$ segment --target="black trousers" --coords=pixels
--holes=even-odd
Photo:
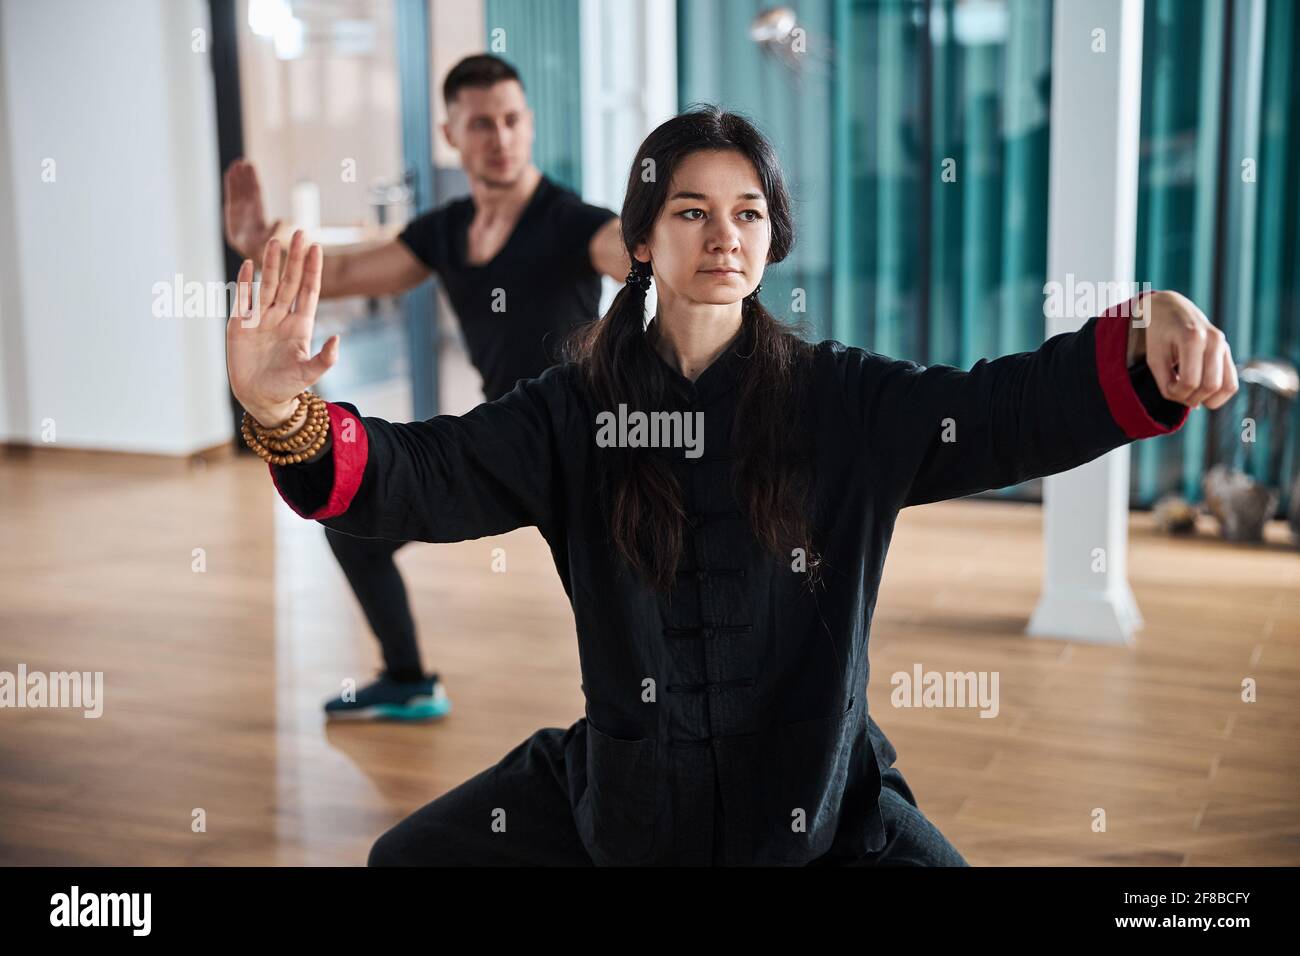
[[[354,537],[326,527],[326,538],[380,644],[386,671],[400,679],[418,679],[422,672],[420,657],[414,622],[405,585],[393,557],[396,551],[409,542]]]
[[[370,851],[368,866],[592,866],[572,816],[564,762],[564,743],[573,729],[541,729],[507,754],[501,761],[419,809],[380,836]],[[881,850],[860,858],[820,857],[810,865],[967,866],[965,859],[922,813],[900,771],[891,767],[882,772],[881,809],[888,841]],[[714,861],[720,860],[715,844]]]

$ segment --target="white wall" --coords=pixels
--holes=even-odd
[[[3,9],[0,7],[0,441],[7,441],[14,432],[12,422],[26,419],[26,389],[23,377],[23,356],[25,352],[22,335],[20,288],[16,280],[16,269],[11,265],[17,261],[17,232],[13,213],[14,207],[9,144],[8,100],[4,54]]]
[[[188,281],[222,283],[219,178],[212,81],[208,52],[193,52],[193,30],[202,29],[211,48],[207,6],[202,0],[0,0],[0,204],[7,222],[0,223],[0,348],[0,438],[40,444],[43,420],[53,419],[58,446],[184,455],[229,440],[231,431],[224,358],[224,320],[219,314],[186,318],[154,318],[154,286],[180,273]],[[46,159],[54,160],[54,182],[41,180]]]

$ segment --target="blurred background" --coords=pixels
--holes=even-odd
[[[218,323],[137,323],[157,277],[209,278],[221,272],[220,168],[240,154],[258,163],[271,216],[308,228],[321,243],[346,245],[393,233],[413,214],[467,193],[456,155],[437,131],[444,110],[437,83],[461,55],[489,49],[489,29],[500,30],[497,50],[521,71],[537,121],[536,164],[592,203],[618,210],[629,158],[652,125],[693,101],[722,102],[755,118],[780,151],[799,208],[799,238],[793,257],[768,272],[774,302],[800,287],[812,333],[923,362],[968,366],[979,358],[1033,347],[1042,339],[1041,298],[1046,275],[1053,5],[1044,0],[810,0],[788,8],[811,49],[793,65],[774,52],[782,24],[756,25],[767,5],[736,0],[463,0],[258,0],[82,3],[5,3],[6,58],[4,327],[0,438],[38,445],[42,419],[64,420],[60,445],[181,455],[212,448],[229,438],[231,414],[214,397],[223,387]],[[1136,277],[1190,295],[1225,330],[1237,358],[1298,359],[1297,149],[1297,14],[1293,3],[1261,0],[1149,0],[1144,6]],[[330,387],[383,386],[421,418],[474,401],[474,378],[455,362],[455,322],[431,285],[398,300],[326,303],[319,335],[347,330],[349,347]],[[1197,500],[1204,471],[1222,456],[1210,416],[1196,416],[1176,437],[1137,448],[1131,477],[1133,504],[1147,507],[1169,491]],[[1280,487],[1279,515],[1290,505],[1300,417],[1271,418],[1239,467]],[[957,183],[929,173],[947,157],[962,171]],[[173,400],[154,408],[161,375]],[[121,367],[155,369],[122,382]],[[1033,497],[1032,485],[1001,494]],[[67,282],[71,261],[83,281]]]
[[[371,839],[398,818],[495,760],[542,723],[565,726],[582,713],[571,617],[542,539],[530,528],[493,540],[403,551],[425,653],[452,687],[459,711],[436,727],[334,727],[321,721],[320,698],[373,666],[374,645],[316,526],[290,514],[237,438],[237,412],[225,378],[224,305],[205,290],[232,280],[239,260],[222,239],[222,170],[239,155],[257,163],[269,212],[331,247],[394,236],[413,215],[468,194],[456,153],[442,136],[441,80],[460,57],[487,50],[519,69],[536,119],[535,164],[589,202],[619,211],[630,159],[653,126],[695,101],[743,110],[775,143],[797,206],[795,253],[764,276],[764,300],[823,337],[922,362],[960,365],[1037,346],[1044,339],[1053,125],[1078,121],[1052,112],[1059,0],[810,0],[786,5],[726,0],[0,0],[0,531],[4,537],[0,668],[104,670],[106,715],[93,727],[78,714],[0,711],[0,863],[361,863]],[[1148,626],[1129,647],[1023,639],[1041,584],[1042,481],[907,513],[900,523],[871,647],[879,678],[914,663],[1003,670],[1003,720],[889,710],[888,687],[872,689],[873,713],[898,746],[922,807],[973,863],[1296,863],[1300,858],[1299,748],[1300,580],[1296,550],[1300,432],[1295,367],[1300,364],[1300,14],[1292,0],[1098,0],[1099,19],[1123,8],[1140,13],[1140,82],[1125,89],[1140,111],[1135,206],[1135,279],[1188,294],[1227,335],[1243,379],[1238,397],[1220,412],[1195,411],[1178,434],[1134,446],[1127,476],[1132,582]],[[400,297],[322,302],[315,343],[342,332],[342,357],[319,391],[395,421],[465,411],[482,399],[453,312],[436,279]],[[1207,500],[1205,478],[1222,464],[1258,518],[1247,541],[1224,541],[1224,504]],[[1075,805],[1117,807],[1114,841],[1076,830]],[[1264,675],[1270,693],[1243,707],[1240,682]],[[488,555],[507,546],[512,572],[492,575]],[[1256,440],[1240,441],[1242,417],[1258,421]],[[192,830],[195,807],[207,810],[208,831]]]

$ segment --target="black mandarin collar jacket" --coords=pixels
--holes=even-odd
[[[331,452],[315,463],[270,468],[280,493],[297,513],[340,531],[366,537],[442,542],[477,538],[535,524],[548,542],[575,617],[586,709],[564,754],[578,833],[597,864],[708,864],[715,835],[715,798],[722,802],[724,859],[733,864],[804,864],[832,850],[858,855],[883,847],[885,836],[878,804],[880,773],[897,755],[867,709],[868,641],[877,592],[896,517],[901,508],[1001,487],[1079,466],[1130,440],[1177,430],[1188,410],[1161,397],[1146,366],[1125,367],[1128,321],[1113,312],[1052,338],[1036,350],[978,362],[971,370],[921,365],[833,342],[816,344],[803,427],[813,450],[814,536],[825,563],[822,586],[810,591],[794,563],[761,552],[731,492],[729,442],[745,355],[743,336],[692,383],[673,372],[681,410],[704,412],[703,456],[669,453],[691,515],[686,554],[670,596],[657,596],[614,560],[592,480],[597,417],[574,365],[561,365],[462,416],[400,424],[364,416],[347,403],[331,405]]]

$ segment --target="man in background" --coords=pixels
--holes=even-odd
[[[623,282],[631,269],[615,212],[591,205],[542,174],[532,162],[533,118],[520,77],[513,67],[494,55],[474,55],[457,63],[442,87],[448,118],[440,129],[450,145],[459,151],[471,194],[414,218],[395,240],[325,255],[320,297],[387,296],[402,293],[437,274],[455,310],[473,364],[482,377],[485,397],[490,402],[512,390],[519,379],[534,378],[559,359],[557,348],[572,328],[598,318],[602,274]],[[380,645],[385,666],[378,679],[355,692],[355,701],[337,697],[324,705],[330,717],[421,719],[444,716],[452,706],[437,673],[424,672],[405,584],[392,556],[405,542],[358,538],[327,529],[326,536]],[[227,241],[242,256],[256,260],[281,223],[266,224],[257,174],[251,162],[240,158],[225,173],[225,221]]]

